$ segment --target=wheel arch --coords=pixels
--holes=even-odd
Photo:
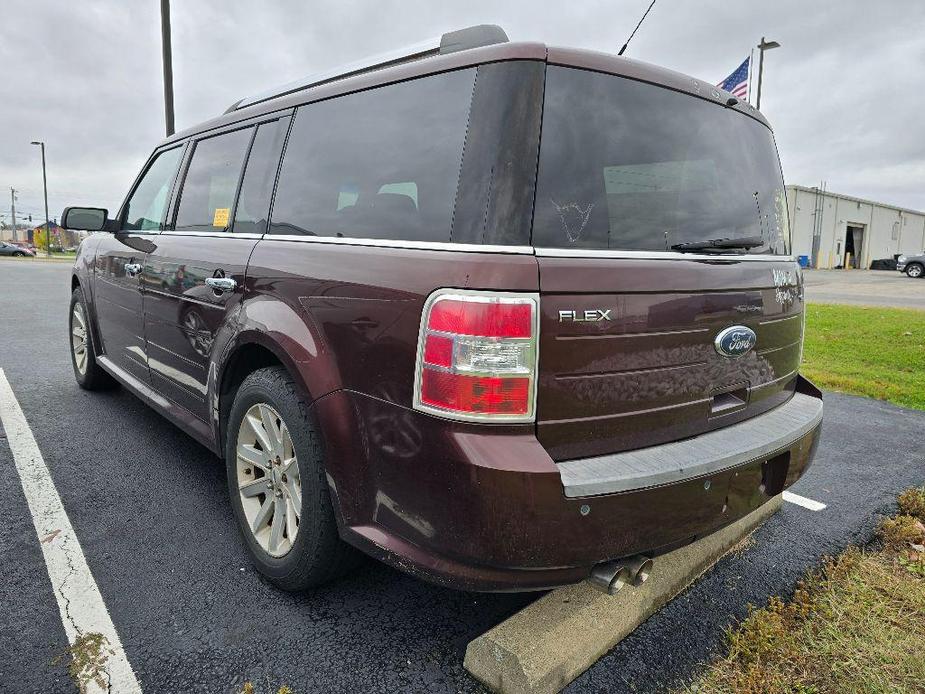
[[[240,334],[226,353],[218,372],[218,380],[215,390],[217,398],[217,423],[218,448],[224,455],[228,421],[236,393],[248,375],[259,369],[274,366],[282,366],[293,379],[304,403],[310,406],[314,400],[330,391],[318,382],[312,383],[306,376],[310,371],[299,355],[294,355],[264,332],[248,331]]]

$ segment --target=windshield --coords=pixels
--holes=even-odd
[[[772,132],[754,119],[729,108],[696,97],[625,78],[573,68],[550,66],[547,74],[533,236],[533,245],[540,247],[666,251],[680,244],[698,244],[707,240],[757,237],[761,243],[750,248],[721,249],[725,253],[789,254],[790,237],[784,185]]]

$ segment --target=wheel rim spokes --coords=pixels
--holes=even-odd
[[[238,489],[248,528],[262,549],[272,556],[279,557],[290,551],[298,533],[302,502],[300,474],[289,430],[276,410],[268,404],[258,403],[249,408],[241,422],[236,443],[237,460],[236,464]]]
[[[87,328],[83,310],[81,304],[75,303],[72,313],[71,330],[71,337],[72,351],[75,365],[78,371],[82,374],[86,371],[88,356]]]

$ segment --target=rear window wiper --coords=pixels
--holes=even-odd
[[[747,249],[756,248],[765,245],[764,239],[759,236],[725,238],[683,243],[675,244],[670,247],[673,250],[684,252],[687,251],[710,250],[714,249],[719,250]]]

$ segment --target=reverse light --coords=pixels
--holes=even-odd
[[[430,295],[424,305],[418,344],[414,394],[414,408],[450,418],[468,421],[508,422],[534,421],[538,327],[538,294],[441,289]]]

